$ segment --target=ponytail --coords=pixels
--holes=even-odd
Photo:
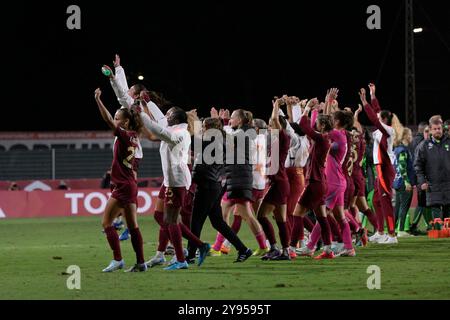
[[[396,114],[391,114],[391,125],[394,130],[395,134],[394,139],[394,147],[399,145],[401,144],[403,139],[403,135],[405,128],[402,124],[398,118]]]

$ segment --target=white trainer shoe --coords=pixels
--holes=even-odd
[[[163,265],[166,261],[165,257],[163,252],[157,252],[157,253],[155,256],[145,263],[149,269],[150,268],[151,268],[158,265]]]
[[[406,237],[404,238],[409,237],[413,237],[412,235],[407,232],[403,231],[399,231],[397,234],[397,237]]]
[[[388,244],[386,245],[398,244],[398,240],[397,237],[387,236],[386,237],[383,242],[377,242],[380,244]]]
[[[125,266],[124,260],[119,261],[113,260],[112,260],[110,264],[104,269],[103,268],[102,272],[107,273],[116,271],[124,268]]]
[[[369,238],[369,242],[374,243],[379,243],[380,238],[381,239],[385,239],[386,235],[387,234],[381,234],[378,232],[375,233],[375,234],[370,237]]]
[[[331,249],[332,252],[336,255],[337,255],[344,250],[344,243],[342,243],[332,242]]]
[[[302,248],[297,248],[295,251],[298,256],[302,256],[313,257],[315,250],[311,250],[306,246]]]

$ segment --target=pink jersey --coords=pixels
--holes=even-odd
[[[127,131],[119,127],[117,127],[113,134],[118,137],[117,138],[114,144],[114,155],[111,172],[111,182],[116,185],[130,183],[136,183],[135,175],[134,174],[133,169],[135,165],[135,154],[137,147],[137,133],[133,131]]]
[[[347,139],[346,135],[345,130],[339,130],[333,129],[329,134],[329,138],[331,145],[330,151],[327,158],[325,173],[328,185],[341,185],[345,184],[346,180],[344,175],[342,166],[347,152]]]

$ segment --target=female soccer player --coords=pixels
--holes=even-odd
[[[286,131],[287,122],[284,117],[280,117],[280,105],[284,99],[276,99],[273,103],[273,110],[269,125],[272,130],[278,130],[278,137],[271,141],[271,157],[270,155],[271,167],[277,171],[268,174],[270,182],[270,187],[264,198],[257,215],[260,223],[270,243],[270,251],[261,258],[264,260],[290,260],[289,249],[290,237],[287,225],[287,200],[290,191],[288,178],[286,172],[285,164],[290,145],[290,138]],[[273,227],[267,216],[273,212],[279,230],[279,234],[282,246],[282,251],[276,246],[276,239]]]
[[[266,239],[264,232],[254,215],[251,203],[253,199],[253,170],[251,162],[251,153],[254,148],[252,145],[257,133],[250,127],[249,119],[246,115],[244,110],[238,109],[233,112],[230,119],[229,124],[232,130],[227,138],[227,148],[233,148],[233,152],[228,152],[234,158],[227,157],[225,169],[226,181],[226,192],[223,199],[227,202],[230,207],[235,206],[236,213],[249,224],[250,228],[256,239],[260,249],[254,253],[259,255],[261,251],[267,252]],[[223,243],[226,239],[219,234],[211,251],[211,255],[219,255]]]
[[[304,217],[309,209],[313,211],[317,219],[315,228],[321,235],[324,244],[323,253],[315,259],[322,259],[326,258],[331,259],[335,257],[331,249],[331,232],[325,205],[325,198],[327,190],[325,175],[325,164],[330,148],[330,143],[328,139],[328,134],[333,128],[331,116],[327,115],[318,115],[317,109],[314,112],[311,121],[316,127],[319,132],[311,128],[308,116],[311,109],[317,107],[319,103],[317,99],[313,99],[308,102],[306,106],[300,122],[300,126],[305,134],[312,139],[314,143],[310,153],[310,163],[306,175],[306,185],[294,212],[294,224],[292,236],[292,240],[299,239],[300,231],[304,229],[303,222],[299,217]],[[307,256],[313,256],[316,247],[306,247],[298,250],[297,254]]]
[[[372,242],[387,244],[397,244],[398,242],[395,233],[395,229],[394,210],[392,204],[392,198],[393,194],[392,189],[395,173],[393,165],[395,157],[393,150],[393,141],[395,137],[395,132],[392,125],[393,114],[389,111],[381,111],[376,95],[376,88],[374,84],[369,84],[371,98],[372,104],[369,104],[366,99],[366,91],[363,87],[359,93],[361,101],[364,106],[364,109],[370,121],[378,129],[373,133],[374,141],[373,154],[374,162],[377,172],[377,178],[375,183],[374,204],[378,219],[378,232],[368,240]],[[388,227],[389,235],[384,235],[384,221],[385,219]]]
[[[253,213],[256,215],[261,205],[266,192],[266,175],[267,153],[267,125],[265,121],[260,119],[253,119],[252,127],[256,130],[256,139],[254,140],[255,152],[253,152],[253,187],[252,196],[253,194],[252,205]],[[224,219],[228,223],[229,218],[233,212],[233,222],[231,226],[232,231],[237,234],[240,230],[242,219],[234,209],[235,207],[225,198],[222,199],[222,211]],[[227,239],[223,244],[220,251],[225,254],[229,254],[231,245]],[[256,256],[264,255],[268,252],[259,249],[253,254]],[[222,235],[218,235],[219,242]]]
[[[193,182],[197,183],[197,188],[194,199],[193,211],[191,231],[199,238],[206,218],[209,216],[213,228],[220,232],[238,251],[238,256],[236,262],[242,262],[246,260],[254,253],[244,245],[223,219],[221,207],[221,200],[223,192],[222,181],[223,171],[224,167],[223,162],[225,154],[225,133],[220,119],[214,118],[208,118],[203,121],[203,132],[198,142],[201,146],[200,153],[196,154],[196,158],[193,169]],[[194,259],[197,247],[194,242],[189,241],[189,252],[188,259]]]
[[[413,161],[411,153],[408,147],[411,143],[413,138],[412,131],[408,128],[403,128],[402,135],[399,136],[395,144],[396,146],[394,150],[396,157],[395,163],[396,175],[394,182],[394,188],[396,191],[395,212],[395,216],[397,223],[398,237],[406,237],[411,235],[405,231],[405,226],[408,222],[409,227],[409,216],[408,211],[409,211],[413,195],[413,189],[416,184],[415,172],[413,166]]]
[[[356,148],[357,158],[353,165],[352,178],[355,188],[354,195],[350,205],[350,211],[354,217],[360,211],[366,216],[376,231],[378,225],[377,218],[368,204],[366,198],[366,179],[363,170],[363,163],[366,150],[366,143],[364,135],[365,133],[359,121],[359,115],[364,108],[360,105],[357,111],[355,111],[354,118],[354,124],[357,131],[357,141]],[[365,236],[362,238],[363,242],[363,246],[367,245],[365,244]]]
[[[104,269],[103,272],[111,272],[124,268],[124,262],[121,255],[119,238],[113,225],[113,221],[122,210],[126,220],[131,236],[131,240],[136,256],[136,264],[127,272],[133,272],[146,271],[147,267],[144,260],[143,246],[143,242],[137,221],[137,213],[136,202],[138,189],[136,177],[133,170],[133,163],[137,145],[137,137],[142,128],[142,123],[139,113],[133,108],[122,108],[118,110],[113,118],[104,105],[101,100],[101,89],[95,90],[95,98],[100,112],[104,120],[113,131],[117,138],[114,144],[114,155],[111,172],[111,182],[113,186],[112,194],[107,203],[102,224],[111,248],[113,251],[114,257],[109,266]]]
[[[166,115],[168,127],[163,127],[149,117],[149,111],[145,105],[141,114],[145,127],[154,135],[161,140],[160,150],[164,179],[163,188],[161,188],[160,197],[164,197],[164,221],[158,221],[162,227],[167,227],[170,239],[175,249],[177,261],[164,270],[172,270],[187,269],[188,265],[186,261],[182,245],[182,232],[178,220],[185,195],[191,184],[191,176],[190,171],[187,165],[190,153],[191,136],[188,130],[187,115],[185,111],[177,107],[170,108]],[[195,239],[200,245],[200,253],[198,265],[202,265],[210,248],[209,244],[201,242],[196,236]],[[164,190],[164,195],[161,194]]]

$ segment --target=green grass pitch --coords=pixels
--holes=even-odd
[[[317,299],[450,299],[450,239],[430,240],[425,237],[401,239],[398,246],[371,245],[358,249],[356,258],[339,258],[332,261],[317,261],[307,258],[299,258],[295,261],[275,262],[264,262],[254,257],[241,264],[232,263],[236,256],[234,249],[230,256],[208,257],[202,267],[192,266],[187,270],[168,272],[157,266],[145,273],[128,274],[121,271],[105,275],[100,271],[111,261],[111,253],[105,238],[101,232],[100,217],[73,217],[67,218],[10,220],[0,220],[0,258],[0,299],[178,299],[182,300],[209,299],[249,299],[262,300],[281,299],[294,300]],[[144,249],[147,258],[155,253],[158,227],[151,216],[140,219],[145,245]],[[81,290],[69,290],[65,284],[69,276],[65,272],[69,265],[78,265],[81,270]],[[372,265],[381,267],[381,290],[371,290],[367,289],[367,268]],[[130,241],[122,243],[123,255],[128,267],[135,261]],[[246,244],[254,249],[257,243],[250,234],[247,226],[243,224],[240,235]],[[207,221],[202,238],[210,242],[214,241],[215,233]]]

